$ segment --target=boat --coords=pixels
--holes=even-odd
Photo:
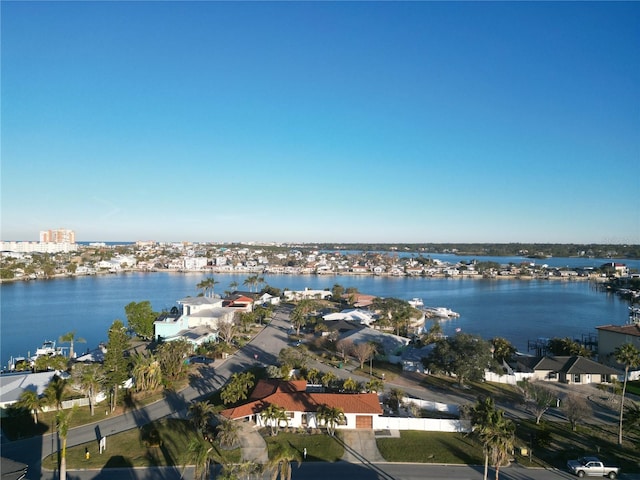
[[[426,307],[425,310],[427,316],[431,317],[435,317],[443,319],[456,318],[460,316],[459,313],[453,311],[448,308],[444,307]]]
[[[414,299],[408,301],[408,302],[411,306],[415,308],[419,308],[424,306],[424,303],[422,299],[417,297],[412,298]]]
[[[41,356],[46,356],[61,355],[63,354],[62,347],[56,347],[56,342],[52,340],[45,340],[41,347],[37,348],[34,357],[34,359]]]

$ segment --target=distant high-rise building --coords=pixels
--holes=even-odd
[[[71,244],[75,244],[75,233],[73,230],[63,229],[57,229],[55,230],[40,231],[40,242],[46,243]]]

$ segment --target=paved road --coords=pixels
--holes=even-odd
[[[329,463],[323,462],[310,462],[293,465],[292,479],[323,480],[330,478],[347,478],[351,480],[423,480],[427,478],[431,480],[483,480],[483,466],[447,465],[404,464],[379,463],[362,465],[344,462]],[[185,471],[174,468],[153,468],[149,469],[109,469],[85,471],[71,471],[68,476],[69,480],[164,480],[193,479],[193,470],[190,468]],[[577,479],[566,472],[556,470],[534,469],[526,469],[517,464],[501,469],[500,478],[506,480],[574,480]],[[252,480],[267,480],[271,475],[266,471],[263,476],[252,477]],[[57,480],[51,472],[47,472],[42,480]],[[489,478],[494,479],[494,473],[492,469],[489,473]],[[626,480],[637,480],[630,478]],[[624,474],[621,479],[625,479]]]
[[[194,400],[201,398],[222,387],[232,374],[246,370],[257,363],[266,364],[276,364],[280,350],[288,344],[289,317],[290,310],[282,306],[275,313],[272,322],[257,335],[242,349],[224,361],[217,361],[212,365],[200,367],[201,376],[193,381],[190,386],[178,393],[171,393],[164,399],[142,408],[119,416],[105,416],[94,424],[78,427],[70,430],[68,436],[68,447],[97,440],[101,436],[107,436],[141,426],[149,422],[170,416],[184,418],[189,404]],[[2,444],[2,455],[29,465],[29,479],[46,478],[40,475],[41,459],[57,451],[58,447],[54,434]],[[462,392],[458,396],[410,385],[399,385],[409,394],[419,398],[447,403],[461,403],[474,402],[474,398]],[[369,379],[344,369],[339,369],[315,362],[313,366],[325,371],[331,369],[341,378],[351,377],[364,382]],[[507,408],[510,415],[523,416],[522,410],[507,405],[502,407]],[[595,416],[603,421],[611,421],[609,413],[597,411]],[[164,471],[157,478],[173,478]],[[107,478],[105,472],[94,478]],[[387,388],[395,385],[387,383]],[[131,478],[147,478],[133,476]]]

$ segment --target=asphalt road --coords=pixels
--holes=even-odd
[[[74,428],[69,431],[67,441],[69,447],[97,440],[102,436],[107,436],[107,450],[109,441],[108,436],[142,426],[149,422],[170,416],[184,418],[190,403],[222,387],[233,373],[244,371],[257,363],[268,365],[276,364],[280,350],[288,345],[289,312],[285,306],[275,312],[272,322],[252,339],[246,346],[222,362],[200,366],[200,376],[193,379],[189,387],[179,392],[167,395],[163,400],[118,416],[105,415],[95,423]],[[51,472],[41,472],[41,459],[59,450],[54,433],[43,436],[2,444],[2,456],[29,464],[29,479],[51,478]],[[71,472],[68,478],[132,478],[175,478],[176,468],[146,470],[142,469],[115,472],[111,469],[95,472]],[[462,391],[458,396],[414,386],[402,385],[402,389],[415,397],[447,403],[464,403],[476,400]],[[351,377],[364,383],[369,379],[347,370],[334,368],[314,361],[311,366],[324,370],[331,369],[341,378]],[[402,467],[387,463],[394,473],[391,478],[408,479],[425,477],[403,472]],[[307,463],[303,467],[305,478],[313,479],[316,471],[320,472],[328,465],[319,463],[310,468]],[[512,416],[523,416],[521,409],[501,405]],[[374,474],[365,470],[358,472],[358,478],[386,478],[367,476]],[[511,477],[515,480],[539,480],[532,476],[529,469],[525,477]],[[602,421],[611,421],[607,412],[596,412],[596,417],[602,416]],[[475,470],[461,466],[461,471],[470,475]],[[428,467],[422,466],[407,467],[410,471]],[[561,417],[560,411],[550,413]],[[345,464],[342,468],[352,468]],[[469,476],[460,478],[476,478]]]
[[[298,465],[293,463],[292,479],[323,480],[330,478],[347,478],[351,480],[422,480],[426,479],[435,480],[483,480],[483,466],[379,463],[364,465],[342,462],[331,463],[321,462],[310,462]],[[190,467],[184,471],[177,468],[123,469],[107,469],[100,470],[73,471],[68,474],[68,480],[152,480],[159,479],[164,480],[193,479],[193,471]],[[576,480],[569,473],[556,470],[534,469],[526,469],[516,464],[500,470],[500,478],[504,480]],[[252,480],[270,480],[270,472],[265,472],[263,476],[252,476]],[[42,480],[57,480],[52,472],[47,472]],[[494,479],[494,472],[490,469],[489,478]]]

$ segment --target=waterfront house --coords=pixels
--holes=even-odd
[[[154,337],[159,340],[172,341],[170,340],[184,339],[195,345],[214,340],[217,338],[218,323],[233,321],[237,308],[222,306],[222,299],[218,297],[203,297],[188,297],[178,301],[181,306],[180,310],[176,309],[171,312],[163,313],[154,323]]]
[[[328,314],[323,316],[323,320],[328,321],[343,320],[369,326],[376,320],[377,316],[372,312],[367,310],[356,309],[346,309],[340,312],[336,312]]]
[[[314,290],[307,288],[303,289],[305,290],[299,291],[285,290],[283,293],[285,300],[288,301],[310,299],[324,300],[333,294],[328,290]]]
[[[411,339],[371,328],[363,328],[356,330],[351,330],[346,332],[339,337],[342,339],[349,339],[356,345],[363,343],[374,343],[380,347],[377,353],[378,357],[386,357],[400,355],[402,351],[409,343]]]
[[[24,391],[29,390],[36,392],[38,396],[43,395],[46,387],[58,372],[54,371],[34,373],[29,372],[0,375],[0,413],[3,413],[7,407],[17,402]]]
[[[624,325],[608,325],[597,327],[598,335],[598,354],[600,361],[610,366],[623,369],[625,366],[618,364],[615,358],[615,349],[625,344],[632,344],[640,351],[640,324],[628,324]],[[640,370],[638,369],[629,374],[631,379],[640,379]]]
[[[376,296],[363,294],[359,293],[349,293],[341,295],[341,298],[349,303],[354,307],[358,308],[362,308],[371,306]]]
[[[253,295],[250,296],[242,293],[233,293],[223,299],[222,306],[224,307],[233,308],[243,312],[248,312],[252,311],[254,300]]]
[[[516,370],[523,372],[533,372],[532,380],[537,380],[570,384],[597,384],[610,382],[613,378],[617,378],[620,372],[613,368],[599,363],[585,357],[577,356],[554,356],[532,357],[518,356],[517,361]]]

